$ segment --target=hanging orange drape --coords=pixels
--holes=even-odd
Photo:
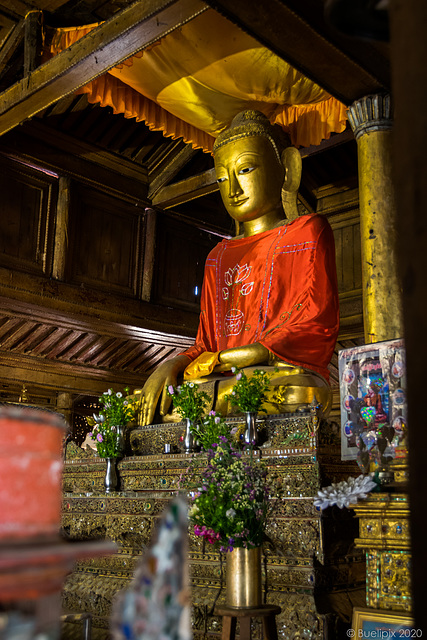
[[[315,145],[328,138],[332,132],[342,132],[347,124],[346,107],[313,82],[213,10],[208,9],[191,21],[80,89],[80,93],[86,93],[90,102],[112,107],[115,112],[145,122],[150,129],[162,131],[166,136],[181,137],[196,148],[211,151],[215,136],[227,127],[236,113],[249,108],[259,109],[274,123],[282,125],[290,134],[293,144],[303,146]],[[94,24],[82,27],[57,30],[51,44],[50,55],[54,55],[66,48],[98,26]]]

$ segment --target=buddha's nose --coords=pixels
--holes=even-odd
[[[229,196],[230,198],[234,198],[240,195],[244,192],[243,191],[240,185],[237,177],[234,171],[230,173],[229,184]]]

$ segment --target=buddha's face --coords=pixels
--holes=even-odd
[[[274,149],[268,139],[262,136],[253,136],[245,138],[238,138],[229,142],[217,150],[215,154],[215,169],[222,199],[227,210],[231,217],[239,222],[249,222],[275,212],[281,208],[281,189],[284,178],[284,170]]]

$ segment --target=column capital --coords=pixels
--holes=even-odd
[[[391,98],[389,94],[378,94],[366,96],[360,100],[356,100],[348,109],[348,119],[356,139],[369,132],[390,130],[392,128],[391,105]]]

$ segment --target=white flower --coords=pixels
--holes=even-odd
[[[122,397],[122,393],[121,392],[117,392],[116,395],[117,398],[121,398]]]
[[[226,511],[226,517],[232,519],[233,519],[236,514],[235,510],[231,508]]]
[[[319,491],[314,501],[314,505],[322,510],[330,506],[336,505],[340,508],[346,507],[360,499],[366,498],[368,493],[377,486],[370,476],[361,475],[356,478],[350,478],[346,481],[335,483]]]
[[[111,396],[113,393],[112,389],[110,389],[112,388],[108,389],[107,394]]]

